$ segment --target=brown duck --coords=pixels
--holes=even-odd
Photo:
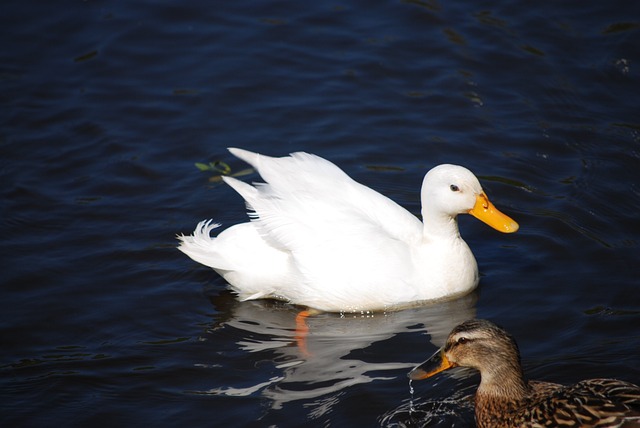
[[[475,414],[478,427],[611,427],[640,427],[640,387],[627,382],[611,379],[592,379],[582,381],[570,386],[544,382],[525,380],[521,364],[519,351],[515,340],[504,330],[487,320],[469,320],[455,327],[449,335],[446,344],[429,359],[412,370],[408,376],[413,380],[426,379],[442,371],[455,367],[469,367],[480,371],[481,381],[475,396]]]

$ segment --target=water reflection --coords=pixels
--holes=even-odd
[[[410,349],[415,349],[415,333],[426,332],[423,348],[427,349],[426,340],[430,341],[435,348],[443,345],[450,330],[464,320],[475,317],[477,294],[473,293],[460,299],[387,313],[351,314],[321,314],[307,318],[309,331],[306,337],[306,353],[296,341],[296,315],[300,309],[290,305],[269,301],[240,302],[224,295],[212,299],[212,303],[222,315],[202,338],[214,344],[220,342],[218,335],[234,335],[239,348],[247,353],[240,357],[263,365],[266,359],[273,368],[267,378],[256,373],[253,385],[215,385],[209,390],[200,393],[232,396],[257,394],[269,400],[270,409],[281,409],[285,403],[305,399],[305,406],[314,417],[326,414],[335,405],[344,390],[355,385],[404,376],[418,361],[405,361]]]

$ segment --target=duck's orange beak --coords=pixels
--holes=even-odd
[[[439,349],[433,356],[423,363],[416,367],[410,372],[408,373],[408,377],[412,380],[419,380],[426,379],[435,375],[436,374],[451,368],[456,367],[456,364],[449,361],[445,354],[443,349]]]
[[[489,200],[484,193],[480,193],[477,197],[474,207],[468,213],[497,230],[506,233],[511,233],[515,232],[519,229],[519,225],[512,219],[498,210]]]

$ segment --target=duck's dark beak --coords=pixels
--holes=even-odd
[[[412,380],[422,380],[433,376],[438,373],[457,366],[456,364],[449,361],[446,356],[443,349],[440,349],[426,361],[416,367],[408,373],[408,377]]]

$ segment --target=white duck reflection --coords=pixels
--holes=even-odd
[[[251,387],[245,381],[241,385],[217,385],[213,388],[199,393],[233,396],[246,396],[259,394],[270,401],[272,409],[280,409],[285,403],[304,399],[310,411],[318,416],[328,411],[336,401],[342,391],[354,385],[367,383],[377,380],[393,379],[415,365],[415,361],[394,361],[394,355],[385,356],[381,354],[379,345],[376,350],[368,349],[377,342],[393,340],[389,349],[396,349],[403,346],[400,334],[426,332],[435,348],[442,346],[452,328],[463,321],[475,317],[476,292],[462,298],[388,313],[340,314],[323,313],[307,318],[308,333],[306,337],[306,350],[301,349],[296,340],[296,315],[299,308],[281,303],[266,301],[254,301],[240,302],[232,298],[224,300],[224,295],[212,300],[217,309],[228,314],[217,323],[203,336],[203,340],[219,341],[216,335],[223,334],[228,342],[229,335],[238,335],[237,345],[243,350],[255,355],[256,361],[264,362],[266,354],[281,374],[262,379],[257,368]],[[396,359],[404,354],[398,349],[394,354]]]

